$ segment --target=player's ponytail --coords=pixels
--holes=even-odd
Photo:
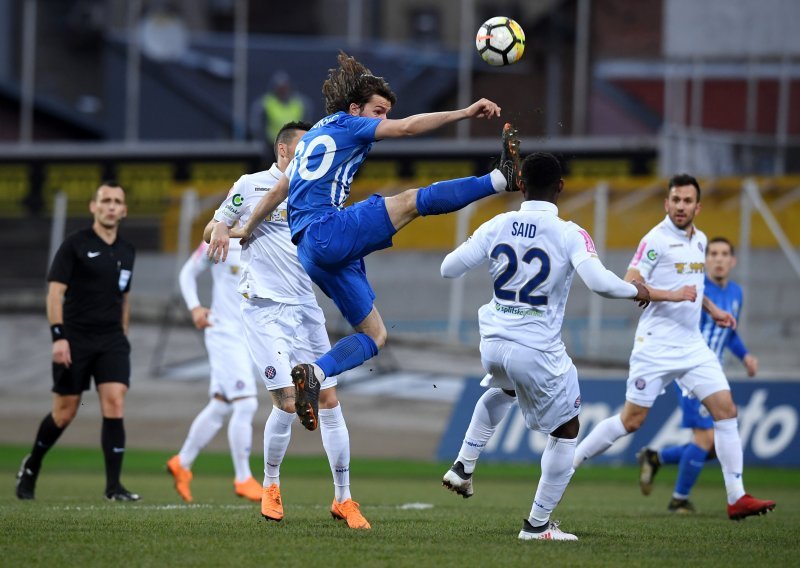
[[[329,69],[328,79],[324,83],[322,89],[325,100],[325,114],[332,114],[339,111],[348,112],[351,102],[360,106],[368,102],[373,95],[377,94],[387,99],[393,106],[396,102],[396,96],[392,91],[388,83],[381,77],[373,75],[371,71],[353,57],[348,55],[344,52],[340,51],[337,59],[339,64],[338,68]]]

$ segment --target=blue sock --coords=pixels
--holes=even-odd
[[[676,481],[675,489],[675,493],[684,496],[688,496],[698,477],[704,466],[708,452],[693,443],[689,443],[680,461],[678,477]]]
[[[683,454],[689,446],[689,443],[681,446],[672,446],[659,450],[659,459],[662,464],[680,464]]]
[[[489,175],[488,174],[479,178],[474,177],[462,178],[439,182],[419,189],[416,199],[416,207],[421,216],[442,214],[460,210],[470,203],[485,197],[496,194]]]
[[[357,333],[343,338],[334,345],[331,350],[324,354],[315,362],[323,371],[326,377],[334,376],[360,365],[365,361],[375,356],[379,351],[377,345],[367,334]]]

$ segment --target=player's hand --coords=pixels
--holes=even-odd
[[[235,226],[231,228],[229,234],[230,238],[239,238],[242,245],[250,238],[255,227],[249,222],[242,226]]]
[[[466,108],[467,116],[471,118],[488,118],[499,117],[501,113],[501,108],[495,103],[487,99],[483,98]]]
[[[213,326],[209,318],[210,313],[210,309],[206,307],[201,306],[197,306],[191,310],[192,321],[197,329],[200,330]]]
[[[54,363],[62,365],[68,368],[72,365],[70,345],[67,339],[60,339],[52,343],[52,359]]]
[[[675,292],[674,301],[678,302],[685,301],[694,302],[697,297],[697,289],[695,285],[686,285],[688,286],[683,286],[676,291]]]
[[[633,299],[637,302],[639,307],[646,308],[650,303],[650,294],[649,290],[646,285],[642,282],[634,279],[631,283],[636,287],[637,291],[637,295]]]
[[[750,354],[748,354],[744,357],[743,362],[746,368],[748,376],[752,377],[756,375],[758,370],[758,359]]]
[[[224,262],[227,258],[230,238],[229,233],[229,228],[222,222],[216,222],[213,227],[207,253],[208,258],[215,263]]]
[[[737,324],[736,320],[734,316],[728,312],[720,310],[717,310],[711,315],[717,325],[721,327],[729,327],[735,330]]]

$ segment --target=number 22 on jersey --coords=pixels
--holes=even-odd
[[[498,299],[523,303],[533,306],[542,306],[548,304],[548,297],[544,295],[533,295],[534,291],[548,279],[551,267],[550,259],[546,251],[540,248],[530,248],[523,254],[521,259],[523,263],[530,264],[537,259],[540,263],[539,271],[517,290],[512,290],[505,287],[514,276],[519,269],[517,254],[513,247],[508,244],[502,243],[494,247],[489,257],[497,261],[502,255],[507,258],[508,263],[504,271],[499,274],[494,282],[495,295]]]

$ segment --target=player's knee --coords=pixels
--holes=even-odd
[[[630,433],[637,431],[642,425],[646,416],[647,415],[633,414],[629,414],[627,415],[622,415],[621,418],[624,427],[627,432]]]
[[[295,401],[292,397],[292,399],[283,399],[279,401],[273,401],[273,405],[284,412],[291,413],[295,413],[296,411]]]
[[[73,420],[76,416],[78,411],[78,405],[55,409],[52,413],[53,421],[57,427],[62,429],[67,427]]]
[[[386,329],[382,325],[382,327],[375,335],[371,337],[379,350],[383,348],[388,338],[388,334]]]
[[[714,446],[714,433],[713,429],[696,429],[693,434],[693,443],[705,451],[710,451]]]
[[[335,386],[327,389],[320,391],[319,406],[321,408],[328,409],[332,409],[336,407],[339,403],[338,399],[336,395],[336,391]]]
[[[578,435],[580,426],[579,419],[576,415],[567,422],[561,425],[552,432],[551,436],[562,439],[575,439]]]
[[[736,406],[730,394],[730,391],[721,391],[710,396],[702,401],[711,415],[714,421],[736,418],[738,414]]]
[[[715,421],[730,419],[738,417],[738,412],[735,404],[731,401],[730,403],[726,404],[719,405],[712,414]]]
[[[282,389],[277,389],[270,392],[272,398],[273,406],[285,412],[294,414],[296,412],[294,387],[289,387]]]

